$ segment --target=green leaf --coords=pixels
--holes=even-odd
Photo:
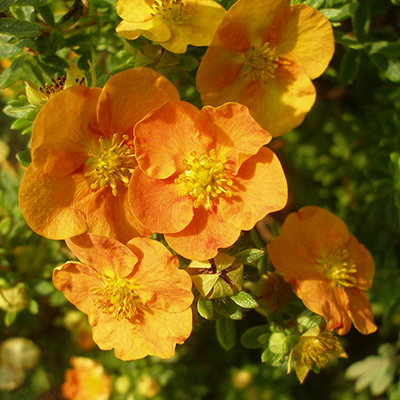
[[[4,319],[4,322],[7,327],[11,326],[15,321],[17,316],[17,313],[6,312]]]
[[[36,41],[36,50],[40,53],[46,56],[50,56],[56,53],[57,49],[57,46],[55,42],[49,37],[39,37]]]
[[[359,41],[363,42],[369,30],[370,21],[369,10],[370,4],[369,0],[364,0],[360,2],[360,3],[352,18],[353,31],[356,37]]]
[[[249,329],[244,332],[240,339],[240,341],[245,348],[259,348],[264,346],[262,345],[258,339],[262,335],[269,332],[269,325],[260,325],[262,326],[257,326]]]
[[[213,305],[211,300],[207,299],[204,298],[200,296],[197,303],[197,309],[199,313],[203,318],[207,319],[211,319],[213,316]]]
[[[223,301],[219,299],[213,301],[213,306],[215,311],[216,311],[225,317],[231,319],[238,320],[242,319],[242,312],[241,308],[237,305],[228,297]]]
[[[33,299],[31,299],[29,303],[29,304],[28,308],[31,314],[38,314],[39,310],[39,306],[37,302]]]
[[[339,43],[347,47],[354,49],[363,49],[364,45],[356,40],[353,36],[349,36],[349,35],[342,32],[336,31],[334,31],[334,36],[336,44],[337,43]]]
[[[216,331],[217,339],[220,345],[226,350],[230,350],[235,346],[236,342],[236,333],[235,324],[233,320],[227,319],[220,319],[216,321]]]
[[[22,67],[24,62],[25,56],[26,55],[22,55],[15,59],[12,63],[0,76],[0,88],[6,88],[12,85],[17,82],[22,72]]]
[[[2,12],[8,8],[15,0],[0,0],[0,12]]]
[[[387,41],[377,41],[370,44],[368,44],[368,50],[369,54],[378,53],[389,58],[391,58],[400,57],[400,41],[391,42]]]
[[[246,292],[242,291],[240,291],[229,297],[236,303],[236,304],[244,308],[254,308],[258,306],[258,304],[250,294]]]
[[[51,2],[51,0],[17,0],[16,4],[20,6],[34,6],[36,7],[43,6]]]
[[[351,49],[347,49],[346,53],[342,59],[339,70],[339,80],[341,85],[347,85],[351,84],[354,80],[357,74],[360,65],[361,55],[360,51]]]
[[[42,17],[49,25],[53,27],[55,24],[54,16],[52,11],[50,7],[46,4],[42,6],[38,6],[37,9],[39,13]],[[60,32],[58,31],[52,31],[51,34],[53,34],[53,32]]]
[[[246,249],[234,255],[237,260],[241,263],[251,265],[255,262],[262,258],[265,254],[265,251],[260,249]]]
[[[13,130],[23,130],[32,124],[32,122],[27,120],[24,118],[20,118],[13,122],[10,128]]]
[[[373,396],[378,396],[382,395],[393,381],[396,369],[396,364],[391,359],[382,360],[382,363],[379,369],[377,370],[370,387]]]
[[[31,159],[30,150],[25,150],[20,152],[19,151],[16,155],[16,158],[20,164],[24,167],[28,167],[30,165],[31,161]]]
[[[325,0],[308,0],[303,3],[310,6],[311,6],[317,9],[319,9],[324,4]]]
[[[191,56],[180,56],[179,59],[180,65],[179,63],[179,68],[182,70],[187,71],[191,71],[197,68],[199,63],[197,59],[195,57]]]
[[[354,2],[351,2],[338,9],[330,8],[321,9],[320,12],[324,14],[328,19],[331,22],[341,22],[348,18],[352,16],[356,10],[359,4]]]
[[[26,37],[35,37],[40,36],[44,29],[40,25],[26,21],[19,20],[7,18],[0,18],[0,33],[7,36]]]
[[[15,55],[23,53],[23,49],[14,45],[2,45],[4,46],[0,46],[0,57],[3,58],[9,58]]]
[[[378,53],[369,54],[370,59],[378,69],[382,72],[385,77],[391,81],[396,83],[400,82],[400,61],[398,60],[388,58]]]

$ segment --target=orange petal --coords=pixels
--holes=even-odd
[[[186,196],[179,196],[179,186],[170,179],[163,180],[157,179],[153,179],[137,169],[134,173],[131,178],[129,189],[129,201],[133,214],[138,218],[141,223],[153,232],[165,233],[178,232],[185,228],[193,218],[193,203],[191,199]]]
[[[218,215],[213,212],[207,212],[202,206],[194,210],[194,216],[192,221],[186,228],[179,232],[174,234],[169,234],[163,235],[171,248],[184,257],[191,260],[206,260],[215,257],[218,253],[218,249],[227,247],[233,244],[239,237],[241,230],[234,226],[223,221]]]
[[[343,288],[335,287],[330,286],[330,282],[327,280],[306,280],[299,283],[295,292],[302,300],[307,308],[313,312],[322,316],[327,322],[327,329],[331,331],[335,329],[339,335],[344,335],[350,330],[351,324],[351,320],[349,314],[350,308],[348,295]]]
[[[288,195],[286,178],[279,160],[273,152],[266,148],[261,148],[259,152],[243,163],[238,173],[234,178],[234,183],[232,189],[233,197],[229,198],[221,197],[220,205],[218,209],[223,220],[244,230],[249,230],[253,228],[255,224],[269,213],[280,210],[286,205]]]
[[[166,247],[159,242],[154,240],[139,238],[134,238],[126,244],[134,253],[143,255],[132,277],[136,281],[141,283],[137,290],[138,295],[144,300],[144,296],[151,301],[147,304],[151,309],[155,308],[164,310],[170,312],[180,312],[189,308],[193,301],[193,295],[191,290],[192,284],[191,278],[187,272],[179,269],[179,262],[178,258],[172,255]],[[158,296],[152,296],[155,292]]]
[[[104,87],[99,100],[99,104],[97,112],[99,124],[103,132],[111,138],[114,133],[133,135],[133,131],[134,125],[148,113],[157,107],[170,100],[179,100],[179,94],[177,90],[169,80],[150,68],[135,68],[118,73],[110,78]]]
[[[351,255],[355,263],[357,271],[355,275],[357,281],[356,288],[363,290],[367,290],[371,287],[373,279],[375,272],[375,266],[374,261],[369,251],[350,233],[347,248]]]
[[[242,96],[241,103],[249,107],[251,113],[255,120],[274,137],[279,136],[295,128],[302,122],[314,103],[316,95],[314,86],[304,70],[294,64],[282,64],[275,70],[275,78],[268,80],[267,84],[263,84],[260,80],[248,85]]]
[[[358,331],[365,335],[370,334],[376,331],[378,327],[374,324],[374,320],[370,304],[366,295],[364,291],[359,290],[354,287],[352,288],[347,288],[345,289],[350,299],[350,314],[354,325]]]
[[[73,172],[83,164],[88,157],[88,152],[98,145],[98,139],[101,134],[97,125],[96,106],[102,89],[96,88],[91,89],[84,86],[76,85],[62,91],[55,96],[44,106],[35,119],[33,127],[31,148],[33,163],[38,171],[53,176],[64,176]]]
[[[147,21],[139,22],[135,22],[127,20],[122,20],[116,29],[116,32],[122,37],[129,40],[133,40],[137,38],[142,35],[148,39],[159,43],[169,41],[171,38],[171,30],[169,26],[153,18]]]
[[[88,206],[87,215],[87,222],[92,233],[100,235],[112,237],[124,243],[137,236],[149,236],[152,232],[145,228],[138,220],[131,211],[128,199],[128,188],[118,181],[117,191],[117,195],[114,196],[110,187],[108,186],[97,191],[93,196]]]
[[[81,262],[91,266],[91,268],[101,275],[106,275],[110,277],[118,276],[119,277],[125,277],[131,274],[138,261],[137,256],[123,244],[113,238],[91,234],[84,234],[66,240],[66,243],[70,249]]]
[[[114,319],[111,313],[104,313],[99,310],[96,310],[89,315],[89,322],[93,329],[93,339],[100,349],[105,350],[110,350],[114,348],[115,356],[120,359],[125,361],[130,360],[134,360],[143,358],[149,354],[146,350],[136,344],[134,328],[131,322],[126,319],[118,320]]]
[[[135,335],[134,342],[137,347],[144,350],[147,354],[159,357],[163,359],[172,357],[175,353],[176,344],[183,344],[190,334],[192,330],[192,311],[190,307],[186,310],[178,313],[171,313],[157,309],[153,309],[151,313],[146,313],[143,323],[135,326],[134,331]]]
[[[217,108],[207,107],[202,108],[196,120],[196,127],[202,134],[214,139],[211,145],[215,149],[219,159],[227,159],[226,165],[231,173],[236,173],[243,162],[259,151],[260,147],[270,142],[271,136],[257,124],[250,115],[248,108],[236,103],[228,103]]]
[[[199,155],[203,154],[206,147],[210,140],[209,138],[200,136],[195,127],[194,120],[200,111],[197,108],[189,103],[181,101],[176,102],[174,101],[165,104],[150,114],[136,125],[135,130],[135,147],[137,160],[141,169],[147,174],[159,179],[164,179],[169,177],[176,172],[183,169],[182,160],[187,157],[191,152],[196,151]],[[162,144],[162,148],[160,152],[160,144]]]
[[[310,79],[315,79],[323,73],[327,67],[333,55],[334,49],[334,41],[332,27],[329,21],[321,12],[310,6],[300,4],[292,6],[290,18],[287,22],[280,37],[280,41],[277,47],[277,54],[282,57],[293,62],[297,65],[305,70]]]
[[[302,207],[297,213],[291,213],[286,219],[282,227],[281,234],[287,236],[292,240],[301,243],[310,250],[316,259],[326,252],[327,248],[332,249],[336,246],[339,248],[346,248],[349,236],[348,228],[342,220],[327,210],[314,206]]]
[[[56,289],[62,291],[67,300],[73,304],[81,311],[86,314],[90,314],[95,307],[94,303],[94,298],[89,289],[92,287],[97,287],[103,283],[97,276],[95,271],[90,266],[76,262],[67,262],[62,266],[55,268],[53,272],[53,282]]]
[[[84,173],[80,172],[61,177],[52,177],[39,173],[32,163],[24,174],[19,191],[19,204],[22,212],[28,224],[33,231],[44,237],[56,240],[60,240],[86,232],[89,229],[86,221],[86,212],[87,204],[93,194],[84,177]]]

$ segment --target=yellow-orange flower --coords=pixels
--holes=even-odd
[[[213,258],[218,254],[218,249],[230,246],[237,240],[242,230],[249,230],[268,213],[279,210],[285,206],[287,199],[287,185],[285,175],[278,159],[274,153],[263,146],[271,140],[271,136],[258,125],[250,115],[248,109],[240,104],[230,103],[218,108],[205,107],[200,111],[190,103],[173,101],[167,103],[150,114],[137,124],[135,130],[135,148],[139,166],[132,175],[129,198],[133,213],[149,230],[163,234],[169,245],[179,254],[193,260],[204,260]]]
[[[192,312],[190,307],[193,299],[191,278],[186,271],[179,269],[179,261],[159,242],[144,238],[134,238],[125,245],[112,238],[88,234],[83,234],[67,240],[67,244],[81,262],[69,262],[54,270],[53,279],[55,287],[63,292],[66,298],[89,317],[89,322],[93,329],[93,339],[101,349],[106,350],[114,348],[116,357],[125,360],[138,359],[150,355],[166,358],[174,356],[176,343],[182,344],[192,331]]]
[[[351,234],[343,221],[325,209],[313,206],[301,208],[297,213],[292,213],[286,218],[279,236],[267,245],[269,255],[277,271],[283,274],[284,279],[293,285],[295,293],[301,298],[307,308],[326,319],[328,330],[336,330],[338,334],[343,335],[350,331],[351,323],[363,334],[373,333],[377,328],[373,321],[373,315],[365,291],[371,287],[375,269],[373,258],[367,249]]]
[[[315,101],[315,89],[311,81],[323,73],[332,57],[334,49],[334,41],[331,25],[325,16],[311,6],[299,4],[290,7],[290,0],[239,0],[231,8],[221,23],[199,67],[197,78],[197,88],[201,95],[204,104],[218,106],[228,101],[234,101],[246,105],[257,122],[274,136],[282,135],[299,125],[303,120]]]
[[[135,39],[141,35],[149,39],[158,43],[166,49],[174,53],[185,53],[188,44],[196,46],[208,46],[211,42],[213,36],[219,24],[226,13],[225,9],[213,0],[118,0],[117,7],[117,13],[123,20],[118,26],[116,30],[119,35],[127,39]]]
[[[69,400],[109,400],[111,393],[111,379],[102,366],[92,359],[83,357],[72,357],[69,362],[74,369],[67,369],[65,373],[65,381],[62,386],[62,393],[65,398]]]
[[[309,371],[313,370],[318,373],[320,369],[324,368],[329,360],[335,358],[348,358],[342,347],[337,337],[332,333],[320,326],[315,326],[306,332],[299,338],[299,342],[295,345],[290,354],[288,364],[288,373],[291,373],[291,362],[294,361],[296,374],[300,382],[303,383]]]
[[[131,213],[128,206],[127,189],[131,174],[136,167],[135,152],[133,146],[133,126],[150,111],[167,101],[179,99],[178,91],[166,78],[151,69],[137,68],[119,73],[110,78],[103,89],[74,86],[63,90],[50,99],[36,117],[33,127],[31,148],[32,162],[25,173],[21,183],[19,197],[21,210],[28,224],[36,233],[51,239],[64,239],[89,231],[98,234],[115,237],[124,242],[135,236],[143,236],[149,233]]]

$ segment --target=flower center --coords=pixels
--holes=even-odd
[[[142,315],[145,308],[140,298],[136,293],[134,289],[135,287],[133,283],[125,279],[117,277],[115,279],[108,276],[101,276],[105,286],[98,288],[91,288],[90,292],[94,295],[99,297],[95,301],[96,306],[105,313],[112,313],[114,319],[121,320],[125,318],[131,320],[139,317]]]
[[[349,287],[354,286],[357,282],[356,276],[352,276],[357,272],[356,266],[354,261],[351,257],[347,249],[339,249],[335,247],[334,249],[329,251],[327,255],[317,260],[318,264],[322,265],[324,267],[326,276],[333,281],[342,286]]]
[[[247,50],[245,57],[245,61],[242,67],[242,71],[244,71],[244,76],[247,77],[249,76],[252,81],[256,81],[261,78],[262,82],[267,85],[268,80],[275,78],[275,71],[278,66],[279,58],[276,54],[276,48],[271,49],[268,42],[266,42],[260,47],[256,49],[253,47]]]
[[[183,159],[182,163],[185,169],[175,180],[176,184],[181,185],[181,190],[180,195],[184,196],[188,194],[194,199],[194,207],[197,208],[202,204],[208,211],[212,205],[212,199],[216,199],[222,194],[229,198],[232,194],[230,188],[233,184],[232,180],[226,177],[226,172],[224,167],[224,163],[216,158],[216,152],[213,148],[209,153],[209,157],[205,154],[198,158],[194,150],[190,155],[190,160]]]
[[[114,134],[111,143],[107,138],[103,137],[99,139],[100,145],[99,149],[95,153],[91,152],[88,153],[89,157],[85,163],[93,170],[85,174],[85,178],[95,179],[90,185],[91,189],[94,190],[101,188],[109,184],[111,186],[113,195],[117,196],[117,184],[118,180],[122,181],[125,186],[128,186],[130,177],[137,165],[135,155],[132,148],[123,143],[128,139],[128,135],[123,135],[122,140],[118,141],[119,134]]]
[[[44,88],[40,87],[38,89],[41,95],[42,99],[47,101],[48,100],[57,93],[63,90],[66,79],[65,75],[62,77],[58,77],[56,81],[53,77],[52,80],[53,84],[50,84],[46,83]]]
[[[157,19],[161,19],[164,23],[169,24],[183,24],[187,15],[189,9],[189,5],[185,5],[182,0],[155,0],[151,7],[153,11],[152,11],[151,15]]]
[[[336,353],[341,350],[341,346],[337,338],[330,332],[322,332],[316,337],[304,337],[301,339],[303,342],[302,347],[301,362],[307,365],[311,370],[315,364],[319,368],[324,368],[328,361],[333,358]]]

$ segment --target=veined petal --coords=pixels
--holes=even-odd
[[[38,172],[32,163],[25,172],[19,190],[19,204],[25,219],[33,231],[49,239],[60,240],[86,232],[89,229],[86,221],[86,214],[87,204],[90,200],[93,194],[84,177],[84,173],[79,171],[70,175],[59,177],[48,176]]]
[[[52,176],[62,177],[72,173],[82,165],[88,157],[88,152],[96,146],[101,133],[97,124],[96,107],[102,89],[96,88],[91,89],[84,86],[76,85],[60,92],[48,101],[35,119],[33,127],[31,148],[33,164],[39,172]]]
[[[110,138],[115,132],[121,135],[126,134],[132,137],[134,125],[148,113],[168,101],[173,100],[179,100],[179,94],[177,90],[171,82],[160,74],[153,70],[148,68],[135,68],[118,73],[109,79],[103,89],[99,100],[97,112],[99,125],[104,133]]]
[[[262,129],[250,115],[248,108],[240,104],[234,103],[228,103],[217,108],[209,107],[203,107],[196,119],[196,127],[201,133],[201,135],[206,135],[212,139],[211,147],[215,149],[219,159],[227,159],[225,164],[231,173],[236,174],[242,163],[257,153],[262,146],[270,142],[272,137],[269,133]]]
[[[346,246],[356,266],[357,271],[355,275],[357,281],[356,288],[363,290],[367,290],[371,287],[373,279],[375,272],[375,264],[373,259],[369,251],[351,234],[349,236],[349,240]]]
[[[192,331],[192,311],[190,307],[187,310],[176,313],[169,313],[155,308],[152,313],[147,313],[145,318],[142,324],[138,324],[134,328],[135,335],[134,342],[137,347],[144,350],[147,354],[159,357],[165,359],[172,357],[175,353],[176,344],[183,344]]]
[[[304,70],[293,64],[282,64],[276,69],[274,79],[270,79],[267,84],[263,84],[260,79],[248,85],[242,96],[241,103],[249,107],[251,114],[262,127],[270,132],[273,137],[279,136],[291,130],[301,124],[307,113],[311,108],[314,103],[316,95],[314,86]]]
[[[166,247],[156,240],[150,240],[139,238],[134,238],[126,244],[135,254],[144,254],[131,278],[141,283],[137,291],[143,301],[145,296],[150,302],[148,303],[149,307],[160,309],[170,312],[181,312],[188,309],[193,301],[193,295],[191,289],[192,283],[189,274],[183,270],[179,270],[179,260],[168,251]],[[175,288],[173,292],[169,289],[172,284]],[[157,296],[153,295],[157,292]]]
[[[53,272],[53,282],[56,289],[62,291],[67,300],[71,302],[81,311],[87,314],[91,312],[95,306],[94,305],[94,297],[87,288],[98,286],[101,282],[100,278],[96,275],[96,271],[89,266],[78,262],[67,262],[62,266],[55,268]]]
[[[159,179],[165,179],[183,168],[182,161],[185,157],[188,157],[191,152],[196,151],[199,155],[203,154],[208,144],[211,140],[203,135],[199,135],[194,121],[200,111],[197,108],[189,103],[181,101],[173,101],[165,104],[147,116],[136,125],[135,130],[135,142],[136,156],[139,166],[145,173]],[[162,142],[162,148],[159,147]]]
[[[321,12],[310,6],[299,4],[291,7],[291,14],[280,36],[279,44],[276,48],[278,55],[293,62],[297,65],[305,70],[310,79],[314,79],[321,75],[327,67],[334,53],[334,41],[332,27],[329,21]]]
[[[218,249],[227,247],[233,244],[239,237],[241,229],[224,221],[214,212],[206,211],[202,206],[194,210],[194,216],[192,221],[186,228],[179,232],[174,234],[165,234],[164,237],[171,248],[184,257],[191,260],[206,260],[215,257],[218,253]]]
[[[92,198],[88,206],[87,222],[92,233],[100,235],[112,237],[124,243],[137,236],[150,236],[151,232],[143,226],[133,214],[132,214],[128,200],[128,188],[121,183],[118,183],[117,190],[117,196],[114,196],[109,186],[103,188],[94,193]]]
[[[141,22],[134,22],[126,20],[121,21],[117,27],[116,32],[122,37],[129,40],[133,40],[137,38],[142,35],[148,39],[160,43],[170,41],[172,34],[170,26],[167,25],[158,20],[153,18],[149,20]]]
[[[91,266],[91,269],[101,275],[125,277],[132,273],[138,261],[138,257],[124,245],[115,239],[108,237],[91,234],[83,234],[66,240],[66,244],[81,262]]]
[[[280,210],[286,206],[288,194],[286,178],[281,165],[277,157],[271,150],[262,147],[257,154],[253,156],[243,163],[240,169],[234,179],[234,184],[232,188],[233,197],[229,198],[221,197],[220,204],[218,210],[222,219],[244,230],[249,230],[253,228],[255,224],[269,213]]]
[[[349,235],[348,229],[345,223],[327,210],[314,206],[308,206],[300,209],[297,213],[292,213],[286,218],[284,226],[282,228],[281,233],[295,241],[301,243],[312,251],[316,259],[320,258],[328,249],[341,248],[345,248],[348,241]]]
[[[301,282],[300,282],[295,292],[302,300],[307,308],[313,312],[324,317],[327,322],[327,329],[331,331],[335,329],[339,335],[343,335],[349,332],[351,326],[349,297],[343,288],[336,287],[332,287],[327,279],[318,281],[314,280],[306,280]]]
[[[118,0],[117,5],[117,13],[122,19],[127,20],[134,22],[142,22],[146,21],[151,18],[153,18],[151,14],[152,13],[151,4],[155,1],[151,0]]]
[[[133,213],[139,220],[145,226],[152,231],[164,233],[179,232],[189,224],[193,217],[193,201],[186,196],[179,196],[179,187],[172,179],[160,180],[148,176],[138,169],[132,175],[129,187],[129,202]]]
[[[377,326],[374,324],[374,320],[370,304],[366,295],[364,291],[359,290],[354,287],[352,288],[347,288],[345,289],[350,299],[350,313],[352,321],[354,325],[358,331],[365,335],[375,332],[377,330]]]

